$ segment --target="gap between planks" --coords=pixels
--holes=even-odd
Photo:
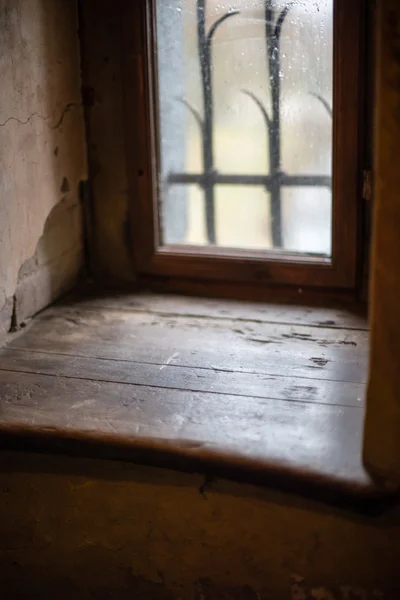
[[[234,396],[246,399],[252,398],[292,402],[335,405],[344,407],[363,408],[365,388],[364,384],[321,380],[299,381],[300,378],[286,376],[282,377],[278,376],[252,373],[215,371],[211,369],[199,369],[168,364],[145,364],[141,363],[73,356],[69,361],[64,360],[64,355],[35,351],[34,355],[26,350],[12,349],[1,352],[1,371],[16,372],[75,379],[153,388]]]
[[[365,383],[368,354],[368,334],[363,331],[356,332],[343,329],[329,330],[319,329],[320,337],[310,334],[308,326],[287,326],[280,324],[262,324],[258,326],[239,329],[237,324],[231,319],[220,322],[200,322],[194,318],[183,317],[176,321],[167,316],[156,319],[152,315],[135,313],[125,314],[120,311],[103,311],[99,309],[90,313],[74,309],[62,307],[45,312],[26,333],[11,341],[8,348],[12,348],[124,361],[133,360],[138,363],[164,365],[167,359],[174,366],[232,372],[247,372],[284,377],[288,375],[301,378]]]

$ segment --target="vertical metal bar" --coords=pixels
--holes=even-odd
[[[274,0],[265,0],[265,18],[267,57],[272,105],[272,116],[258,97],[251,91],[243,90],[256,104],[261,111],[268,131],[269,157],[269,173],[262,182],[270,194],[271,202],[271,233],[274,248],[283,247],[281,191],[283,185],[308,186],[330,186],[330,177],[322,177],[317,175],[291,176],[284,174],[281,167],[281,117],[280,113],[281,97],[281,50],[280,41],[283,25],[291,7],[295,4],[294,0],[287,2],[276,19],[277,11],[273,8]],[[215,32],[224,21],[241,11],[232,10],[220,17],[206,34],[206,0],[197,0],[197,27],[199,60],[200,62],[204,112],[203,120],[198,111],[187,101],[180,99],[193,114],[201,129],[203,154],[203,173],[198,175],[180,174],[171,174],[170,181],[177,183],[188,183],[192,181],[201,185],[205,193],[207,236],[210,244],[216,244],[214,204],[214,195],[215,185],[227,182],[227,177],[216,172],[214,168],[213,143],[213,123],[212,42]],[[229,185],[260,185],[260,176],[238,175],[229,181]],[[333,108],[319,95],[312,93],[323,105],[331,117]]]
[[[200,62],[203,100],[204,108],[204,120],[202,140],[204,179],[204,184],[207,234],[208,240],[210,244],[216,244],[215,218],[214,183],[213,179],[214,167],[213,144],[213,91],[212,87],[211,52],[211,46],[206,34],[206,0],[197,0],[198,49]]]
[[[271,126],[269,130],[269,164],[271,180],[270,190],[271,202],[272,240],[274,247],[280,248],[283,246],[282,225],[281,188],[281,183],[280,179],[281,171],[281,122],[280,118],[281,86],[280,72],[281,68],[280,52],[279,29],[275,31],[275,24],[274,11],[272,7],[272,0],[266,0],[265,10],[266,30],[267,54],[269,69],[269,76],[272,104],[272,113]]]

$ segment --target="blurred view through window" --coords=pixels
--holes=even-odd
[[[157,63],[160,161],[159,168],[159,210],[162,244],[216,245],[225,248],[266,250],[331,255],[332,213],[331,167],[332,163],[333,14],[333,0],[300,0],[292,2],[277,0],[235,0],[228,3],[215,0],[156,0]]]

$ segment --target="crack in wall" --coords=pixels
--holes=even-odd
[[[10,122],[14,121],[21,125],[25,125],[29,123],[33,119],[36,117],[44,121],[46,121],[52,118],[52,115],[44,116],[37,112],[33,112],[25,121],[21,120],[14,116],[8,117],[4,122],[0,123],[0,128],[4,127]],[[59,118],[54,125],[50,126],[51,129],[55,130],[59,128],[62,124],[67,113],[71,112],[71,109],[81,107],[82,103],[69,102],[64,108]]]

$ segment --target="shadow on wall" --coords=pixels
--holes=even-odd
[[[396,572],[400,545],[399,508],[375,518],[325,506],[290,494],[219,480],[202,492],[204,476],[113,461],[6,452],[0,467],[0,582],[7,598],[105,599],[109,598],[147,600],[398,600],[400,586]]]
[[[92,215],[95,225],[90,241],[91,259],[91,268],[95,277],[104,282],[122,284],[130,284],[135,282],[135,271],[133,263],[130,199],[126,154],[126,125],[124,121],[123,69],[124,57],[124,45],[121,39],[124,15],[130,2],[117,3],[117,10],[115,0],[80,0],[80,14],[83,89],[88,137],[88,146],[90,177],[93,198]]]
[[[80,63],[77,31],[78,25],[76,3],[60,0],[34,0],[22,3],[17,0],[0,0],[0,54],[2,58],[2,82],[0,90],[0,343],[5,332],[39,310],[73,285],[81,273],[83,261],[82,234],[82,214],[79,195],[79,182],[87,177],[80,82]]]

